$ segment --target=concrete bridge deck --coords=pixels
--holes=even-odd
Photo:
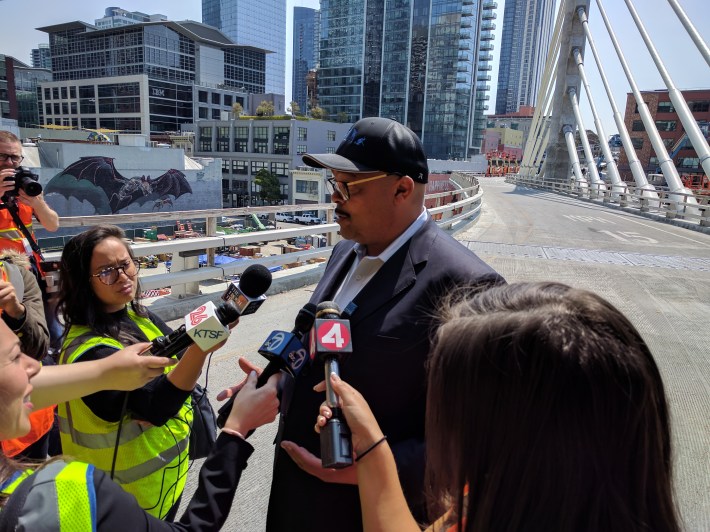
[[[485,194],[480,220],[456,236],[510,281],[555,280],[595,291],[621,309],[632,321],[649,344],[663,375],[672,415],[677,498],[686,530],[710,530],[710,326],[710,236],[564,196],[507,185],[500,177],[482,181]],[[232,335],[226,347],[213,356],[209,374],[209,390],[212,397],[220,390],[242,376],[235,362],[238,356],[244,356],[261,365],[265,363],[255,351],[272,329],[290,329],[297,311],[307,300],[312,290],[312,285],[269,298],[257,314],[245,318]],[[268,499],[275,423],[258,431],[251,439],[256,448],[238,491],[230,518],[223,530],[255,532],[263,530]],[[191,470],[186,497],[195,489],[198,467],[196,463]]]

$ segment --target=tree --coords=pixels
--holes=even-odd
[[[342,111],[339,113],[338,114],[338,122],[340,123],[344,123],[348,122],[348,116],[346,112]]]
[[[324,119],[327,115],[326,111],[325,110],[318,106],[311,108],[311,117],[315,119]]]
[[[244,111],[242,106],[239,102],[235,102],[232,106],[232,111],[234,114],[236,118],[238,118],[242,115]]]
[[[292,116],[300,115],[301,112],[300,107],[298,103],[294,101],[291,101],[287,110]]]
[[[275,112],[275,108],[273,103],[266,100],[262,100],[256,110],[256,116],[273,116]]]
[[[255,174],[254,181],[260,188],[260,196],[263,200],[271,203],[276,202],[281,200],[281,189],[278,177],[267,170],[263,168]]]

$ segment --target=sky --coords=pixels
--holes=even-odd
[[[165,14],[171,20],[201,20],[201,0],[119,0],[110,4],[84,1],[30,0],[0,0],[0,19],[5,22],[0,40],[0,52],[30,64],[30,50],[42,42],[48,42],[47,34],[33,28],[75,20],[91,23],[103,16],[105,7],[112,5],[131,11]],[[710,88],[710,69],[683,28],[667,0],[635,0],[634,4],[677,88],[682,89]],[[625,5],[629,0],[601,0],[640,90],[652,90],[666,88],[663,83]],[[597,9],[596,0],[591,0],[589,19],[594,40],[601,56],[610,59],[604,63],[605,72],[610,81],[615,102],[623,114],[627,93],[630,89]],[[591,54],[588,49],[586,66],[593,97],[607,135],[616,132],[611,109]],[[708,0],[677,0],[706,42],[710,42],[710,11],[707,7]],[[293,6],[301,6],[319,9],[319,0],[287,0],[286,55],[286,102],[290,101],[291,85],[291,51]],[[498,58],[505,0],[498,0],[496,37],[488,114],[494,113]],[[585,129],[595,129],[586,94],[582,88],[581,104]]]

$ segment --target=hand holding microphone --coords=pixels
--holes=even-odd
[[[231,283],[227,290],[222,296],[223,301],[216,305],[209,301],[185,316],[185,324],[181,326],[171,334],[154,339],[151,348],[143,354],[157,356],[172,357],[194,343],[204,352],[212,351],[222,342],[226,340],[230,334],[229,325],[234,322],[242,315],[255,312],[266,298],[263,294],[268,290],[272,280],[271,273],[262,265],[255,264],[248,267],[241,276],[239,283]]]
[[[295,321],[294,328],[290,333],[285,331],[273,331],[267,338],[258,351],[263,356],[268,359],[269,363],[259,376],[256,384],[257,388],[263,386],[271,376],[283,370],[287,372],[295,378],[307,364],[309,354],[300,339],[306,335],[314,323],[316,306],[309,302],[298,313]],[[234,401],[234,395],[218,409],[217,423],[218,427],[223,427]]]
[[[341,311],[337,304],[331,301],[318,303],[315,324],[312,334],[315,348],[315,357],[324,362],[325,370],[326,402],[332,415],[321,428],[320,432],[321,452],[321,462],[323,467],[339,469],[352,465],[352,443],[350,430],[347,424],[340,405],[338,396],[331,383],[331,374],[339,375],[339,364],[345,354],[352,353],[352,347],[349,321],[341,318]]]

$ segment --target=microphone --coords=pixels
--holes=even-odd
[[[240,277],[239,282],[231,282],[226,290],[221,297],[222,300],[232,302],[238,310],[240,316],[255,313],[266,299],[265,293],[271,285],[272,279],[271,272],[264,266],[260,264],[253,264],[246,268]]]
[[[228,325],[238,319],[240,315],[237,308],[233,304],[226,302],[222,302],[217,306],[211,302],[207,302],[185,316],[185,323],[168,335],[155,338],[152,342],[152,346],[140,354],[167,357],[172,357],[194,343],[204,351],[209,351],[230,335]]]
[[[352,347],[350,326],[348,319],[341,319],[341,311],[337,304],[331,301],[318,303],[315,324],[312,330],[312,343],[315,347],[315,356],[325,364],[326,402],[332,412],[332,416],[321,429],[320,433],[321,453],[321,460],[323,468],[334,468],[338,469],[351,466],[353,462],[351,434],[339,404],[339,399],[330,382],[330,375],[334,373],[339,376],[339,362],[345,354],[352,353]]]
[[[308,302],[298,313],[295,320],[294,328],[291,332],[279,331],[273,331],[258,350],[269,362],[257,379],[256,388],[263,386],[271,376],[283,370],[290,374],[294,378],[298,376],[308,360],[308,353],[300,339],[307,334],[313,325],[315,318],[316,305]],[[236,395],[234,395],[218,409],[217,426],[222,428],[230,412]]]

